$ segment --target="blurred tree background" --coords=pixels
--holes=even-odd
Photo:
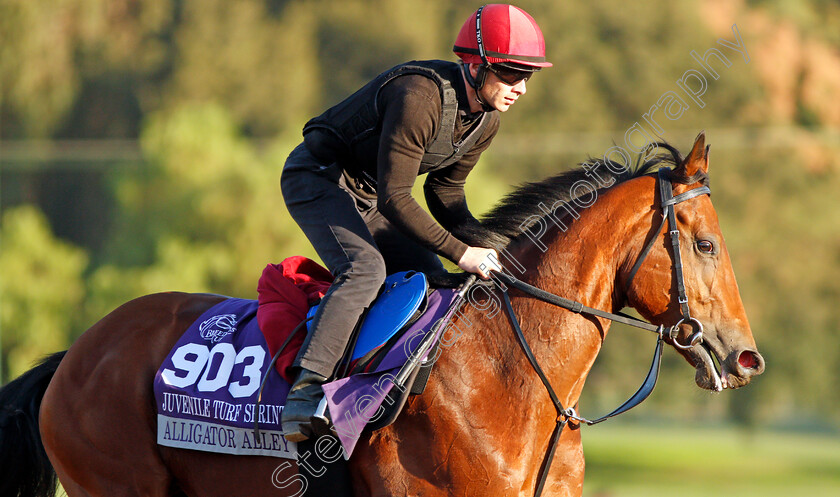
[[[0,0],[0,196],[3,220],[0,229],[0,376],[5,382],[27,369],[38,356],[67,346],[100,317],[132,297],[163,290],[203,291],[255,298],[256,281],[264,265],[294,254],[315,255],[283,207],[278,180],[285,157],[299,141],[303,123],[392,65],[410,59],[437,58],[455,60],[450,48],[461,23],[479,4],[433,0],[60,0],[56,1]],[[805,424],[836,430],[840,423],[838,320],[832,313],[840,300],[840,36],[840,3],[828,0],[652,0],[643,2],[523,0],[517,3],[539,20],[553,65],[528,82],[528,95],[503,117],[501,132],[468,183],[468,198],[475,212],[484,211],[515,184],[567,169],[624,141],[624,132],[637,122],[650,129],[642,117],[667,91],[681,92],[676,82],[689,69],[702,70],[690,53],[716,47],[730,59],[731,67],[710,59],[721,77],[708,80],[703,109],[681,93],[689,107],[676,121],[659,116],[660,136],[685,151],[702,128],[710,144],[714,197],[753,330],[768,369],[746,389],[711,397],[693,386],[693,370],[669,351],[653,405],[629,416],[663,415],[686,420],[722,415],[745,425]],[[604,411],[632,391],[643,376],[653,343],[634,331],[613,328],[584,393],[583,412]],[[732,25],[736,23],[750,60],[716,42],[721,38],[735,42]]]

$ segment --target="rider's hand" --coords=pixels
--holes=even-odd
[[[499,261],[497,252],[493,249],[477,247],[468,247],[466,251],[458,262],[458,267],[465,271],[478,274],[483,279],[489,279],[491,270],[501,272],[502,268]]]

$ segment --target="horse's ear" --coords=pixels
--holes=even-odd
[[[705,145],[705,132],[701,131],[697,137],[690,153],[682,162],[677,169],[682,171],[685,176],[689,177],[693,176],[702,170],[703,173],[708,173],[708,156],[710,146]]]

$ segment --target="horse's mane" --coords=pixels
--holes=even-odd
[[[592,184],[598,185],[590,171],[596,168],[598,177],[609,186],[596,190],[599,194],[629,180],[651,173],[659,167],[669,166],[675,167],[683,162],[683,157],[677,149],[665,142],[657,142],[656,147],[665,150],[642,162],[642,158],[647,155],[645,150],[637,156],[635,164],[628,168],[606,159],[596,159],[590,157],[588,161],[578,164],[577,168],[551,176],[540,181],[523,183],[505,197],[480,219],[480,225],[463,226],[457,236],[467,243],[476,246],[503,248],[546,215],[540,207],[541,203],[545,209],[559,201],[572,202],[576,199],[572,194],[573,186],[579,181],[585,180]],[[672,172],[671,180],[688,185],[698,181],[707,182],[706,176],[689,178],[678,176]]]

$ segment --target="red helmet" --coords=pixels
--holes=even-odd
[[[545,60],[545,44],[543,34],[534,19],[523,10],[513,5],[501,4],[489,4],[480,8],[467,19],[457,36],[453,50],[465,63],[489,64],[510,63],[531,67],[535,70],[553,65]]]

